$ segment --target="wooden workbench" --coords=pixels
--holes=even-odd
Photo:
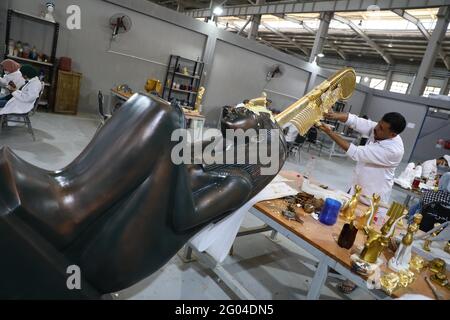
[[[337,243],[337,239],[345,221],[339,218],[337,223],[332,226],[325,225],[316,220],[310,215],[304,212],[302,208],[296,208],[305,223],[302,224],[295,221],[289,220],[283,217],[279,208],[283,206],[283,200],[271,200],[258,203],[253,207],[275,223],[270,225],[273,227],[277,224],[290,231],[294,235],[311,246],[317,250],[348,271],[348,278],[361,286],[367,279],[351,271],[351,254],[355,252],[358,247],[362,248],[365,241],[365,236],[363,232],[359,231],[353,248],[349,250],[339,247]],[[433,292],[425,281],[424,276],[430,276],[429,271],[425,269],[408,288],[404,288],[394,291],[392,297],[397,298],[407,293],[412,294],[420,294],[435,299]],[[450,290],[442,288],[435,284],[435,286],[444,296],[448,301],[450,298]],[[381,257],[386,261],[394,255],[391,251],[385,250]],[[382,273],[387,272],[391,272],[384,264],[381,268]],[[360,204],[357,210],[364,210],[368,208],[364,205]],[[290,240],[294,240],[291,235]],[[265,219],[266,224],[269,221]],[[356,281],[355,277],[360,279]],[[330,267],[335,268],[332,264]],[[274,229],[278,231],[276,227]]]

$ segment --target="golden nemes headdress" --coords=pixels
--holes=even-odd
[[[346,68],[337,72],[315,88],[305,96],[301,98],[274,118],[281,127],[290,122],[295,126],[301,135],[305,135],[311,127],[323,119],[323,115],[329,111],[338,100],[346,100],[351,97],[356,85],[356,74],[353,68]]]
[[[275,122],[275,119],[272,113],[268,108],[267,110],[267,93],[263,92],[261,97],[255,98],[251,100],[247,103],[245,105],[246,108],[257,114],[264,113],[268,113],[272,121]]]

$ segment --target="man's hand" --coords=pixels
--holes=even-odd
[[[320,124],[322,125],[318,126],[319,129],[328,135],[330,135],[333,131],[331,127],[326,124]]]
[[[325,119],[331,120],[335,120],[346,123],[345,122],[348,120],[348,114],[346,113],[336,113],[331,110],[329,112],[324,114]]]
[[[7,86],[8,89],[11,93],[15,91],[16,91],[17,88],[14,82],[10,81],[8,84],[8,88]]]
[[[330,120],[338,120],[337,117],[337,113],[336,113],[331,110],[329,112],[324,114],[324,118]]]

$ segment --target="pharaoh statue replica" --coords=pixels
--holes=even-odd
[[[0,241],[1,263],[0,298],[27,299],[47,298],[70,299],[98,299],[104,295],[128,288],[155,272],[171,259],[187,241],[209,224],[223,219],[239,208],[266,186],[282,168],[286,158],[286,143],[279,127],[291,121],[303,135],[340,99],[349,99],[355,87],[355,71],[348,68],[335,74],[273,119],[266,112],[255,113],[245,107],[229,111],[221,121],[222,131],[242,129],[264,129],[265,137],[243,142],[246,150],[253,144],[277,145],[275,156],[277,166],[272,174],[261,174],[266,165],[259,158],[256,163],[228,164],[175,164],[172,159],[172,151],[180,142],[171,140],[174,130],[185,128],[184,114],[180,109],[157,97],[140,94],[133,95],[96,135],[80,155],[65,168],[55,171],[43,170],[24,161],[7,147],[0,149]],[[78,266],[82,277],[80,290],[69,290],[67,286],[67,271],[69,266]]]
[[[414,235],[419,229],[420,224],[422,220],[422,214],[416,214],[412,223],[408,227],[406,235],[403,237],[401,242],[394,256],[390,259],[388,264],[389,268],[397,272],[403,271],[409,269],[409,265],[411,258],[412,245],[414,240]]]

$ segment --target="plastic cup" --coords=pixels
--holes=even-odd
[[[337,220],[339,213],[340,209],[342,205],[340,201],[330,198],[326,198],[324,205],[320,213],[319,217],[319,221],[322,223],[330,226],[335,224]]]

